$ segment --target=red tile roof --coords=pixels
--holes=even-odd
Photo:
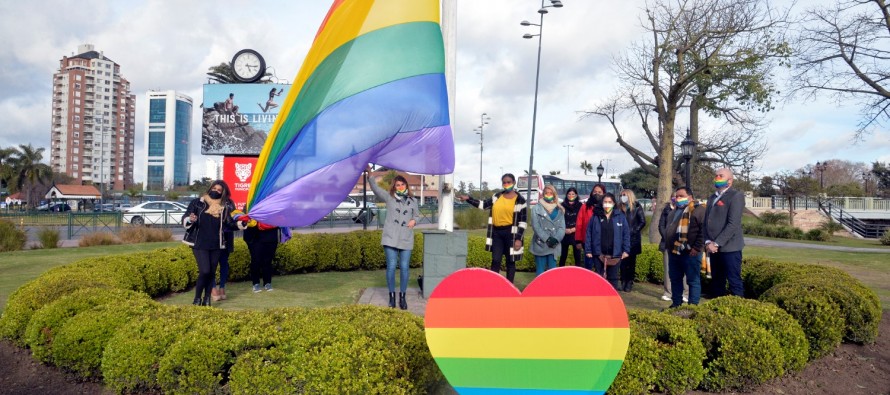
[[[68,196],[94,196],[99,197],[100,193],[98,189],[94,186],[90,185],[62,185],[56,184],[55,186],[61,194]]]

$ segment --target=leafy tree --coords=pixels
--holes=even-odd
[[[877,196],[890,197],[890,163],[884,163],[876,161],[872,164],[872,168],[870,173],[873,178],[874,176],[874,185],[876,185],[878,190],[874,195]]]
[[[617,59],[615,67],[625,84],[615,95],[585,114],[606,119],[616,134],[618,144],[627,151],[639,166],[658,178],[658,196],[670,195],[673,183],[679,183],[680,163],[675,162],[676,134],[676,124],[680,110],[689,109],[689,137],[698,144],[699,151],[692,161],[692,166],[701,161],[719,162],[729,166],[742,166],[745,162],[761,156],[766,146],[760,141],[763,125],[761,113],[772,110],[771,98],[776,92],[771,76],[772,69],[789,56],[789,48],[782,35],[787,25],[787,12],[777,15],[766,0],[655,0],[645,8],[644,28],[647,32],[647,39],[631,48],[624,56]],[[628,132],[620,127],[620,118],[630,113],[641,127],[650,148],[637,148],[624,139]],[[710,136],[701,136],[698,129],[698,116],[700,111],[724,121],[726,127]],[[657,226],[652,226],[649,233],[650,240],[659,241]],[[653,217],[656,225],[663,207],[658,205]],[[738,129],[732,133],[724,129]]]
[[[624,188],[630,189],[641,195],[640,197],[647,198],[653,198],[656,194],[658,183],[658,179],[641,168],[637,167],[619,176],[621,183]]]
[[[773,181],[772,177],[768,176],[763,176],[758,186],[754,192],[756,196],[761,197],[771,197],[776,194],[776,190],[773,185]]]
[[[14,173],[14,186],[17,191],[23,191],[27,193],[27,204],[33,205],[36,203],[35,188],[38,184],[44,184],[52,179],[53,172],[49,166],[41,162],[45,148],[36,148],[29,144],[25,145],[21,143],[11,162]]]
[[[171,190],[170,190],[165,193],[165,199],[171,201],[175,201],[179,199],[180,195],[177,191]]]
[[[832,95],[840,102],[857,101],[861,107],[862,115],[856,135],[857,140],[863,138],[865,134],[890,120],[890,48],[890,7],[886,0],[835,0],[831,4],[808,9],[795,46],[796,70],[792,77],[798,91],[805,92],[810,98],[820,94]]]
[[[844,184],[837,184],[829,186],[826,190],[826,195],[833,197],[862,197],[865,195],[863,187],[860,183],[856,182],[849,182]]]
[[[4,189],[8,188],[14,175],[13,161],[15,157],[16,150],[13,148],[0,148],[0,189]]]
[[[467,185],[464,181],[460,181],[458,184],[457,195],[460,196],[467,195]]]
[[[557,175],[561,174],[561,171],[557,170],[553,170],[549,171],[549,174],[552,175]]]
[[[214,180],[208,177],[203,177],[199,180],[193,180],[192,186],[191,184],[188,189],[192,191],[199,192],[203,192],[209,190],[210,186]]]
[[[584,173],[585,176],[589,173],[587,172],[593,172],[594,167],[591,163],[585,160],[581,162],[580,163],[580,167]]]
[[[142,184],[138,183],[127,188],[125,194],[132,199],[141,198],[142,196]]]

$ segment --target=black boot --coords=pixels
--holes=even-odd
[[[400,309],[405,310],[408,308],[407,302],[406,300],[405,293],[400,292],[399,297],[399,305]]]
[[[197,296],[194,298],[193,305],[200,306],[201,304],[201,298]]]
[[[627,281],[625,287],[625,292],[632,292],[634,282],[631,280],[632,281]]]
[[[202,303],[201,301],[201,306],[205,306],[210,307],[211,305],[211,297],[209,296],[204,296]]]
[[[395,299],[395,292],[390,292],[389,295],[389,307],[391,308],[395,308],[396,304]]]

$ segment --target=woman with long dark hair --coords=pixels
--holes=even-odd
[[[606,187],[602,184],[597,183],[593,188],[586,202],[580,207],[576,222],[575,240],[577,248],[584,250],[587,230],[592,217],[603,215],[602,202],[603,197],[606,192]],[[594,259],[588,257],[585,253],[583,262],[583,266],[589,270],[593,270],[594,264]]]
[[[191,244],[199,271],[193,304],[210,307],[212,291],[216,279],[214,279],[221,255],[228,248],[225,236],[225,232],[238,227],[231,215],[235,207],[230,197],[230,189],[224,181],[218,180],[212,182],[210,187],[204,195],[191,201],[181,220],[183,226],[187,229],[186,242]]]
[[[615,197],[611,193],[607,193],[603,196],[602,203],[604,215],[591,218],[585,241],[585,254],[588,259],[594,259],[595,271],[604,276],[615,289],[619,291],[619,271],[621,260],[627,258],[630,248],[630,231],[624,212],[615,209]]]
[[[636,260],[638,255],[642,252],[641,247],[641,233],[646,224],[646,217],[642,206],[636,199],[634,192],[629,189],[625,189],[621,192],[619,208],[625,215],[630,229],[630,245],[629,256],[622,261],[621,266],[621,289],[626,292],[631,292],[633,287],[636,270]]]
[[[384,225],[381,243],[384,249],[387,264],[386,277],[389,294],[389,307],[394,308],[396,304],[395,295],[395,270],[398,263],[400,274],[399,308],[403,310],[407,309],[406,292],[409,279],[409,266],[411,253],[414,245],[414,228],[420,215],[418,202],[413,197],[405,177],[398,174],[393,180],[388,192],[380,187],[376,177],[369,180],[372,190],[377,197],[386,203],[387,214]]]
[[[564,200],[561,204],[564,210],[565,226],[566,227],[565,234],[561,241],[561,252],[558,265],[560,267],[564,266],[566,262],[569,248],[571,248],[573,253],[575,266],[583,266],[581,249],[576,243],[575,238],[577,218],[582,205],[579,200],[577,189],[571,186],[566,192]]]

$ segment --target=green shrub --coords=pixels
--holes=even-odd
[[[762,223],[772,225],[781,225],[789,223],[789,214],[784,212],[771,212],[767,211],[762,213],[759,218]]]
[[[837,232],[843,231],[844,229],[843,225],[835,221],[831,218],[821,224],[819,228],[829,234],[830,236]]]
[[[355,270],[361,268],[363,258],[360,243],[360,238],[356,232],[351,232],[340,235],[337,239],[339,239],[338,243],[342,243],[339,254],[336,270],[344,271]]]
[[[880,239],[880,243],[883,245],[890,245],[890,228],[888,228]]]
[[[273,263],[278,271],[284,273],[303,273],[315,270],[317,260],[314,239],[318,237],[316,234],[295,234],[293,238],[286,243],[279,245],[276,254],[277,258]]]
[[[366,232],[356,232],[358,233],[363,256],[361,269],[374,270],[384,268],[386,268],[385,253],[381,244],[382,231],[368,231]]]
[[[805,237],[806,240],[819,241],[830,241],[833,234],[821,229],[811,229],[810,231],[806,232]]]
[[[236,235],[234,242],[234,249],[229,256],[229,272],[227,281],[239,281],[248,279],[249,277],[250,254],[246,242]],[[282,246],[280,244],[273,260],[273,266],[279,268],[280,268],[280,264],[276,264],[276,261],[279,261],[282,254],[280,253]],[[219,279],[219,272],[215,278]]]
[[[846,281],[857,281],[848,274],[840,269],[818,265],[807,265],[795,263],[779,262],[767,259],[754,257],[750,259],[746,258],[743,263],[743,280],[746,285],[746,291],[751,290],[750,297],[756,298],[775,285],[785,282],[795,280],[805,276],[819,276]]]
[[[26,244],[27,240],[27,236],[24,231],[16,227],[13,223],[4,220],[0,220],[0,252],[15,251],[22,250]]]
[[[106,232],[97,232],[93,233],[87,234],[81,238],[79,242],[79,246],[82,247],[96,246],[111,245],[121,244],[114,234]]]
[[[771,288],[759,298],[762,301],[774,303],[794,317],[801,326],[805,333],[809,344],[809,360],[815,359],[828,353],[840,344],[844,331],[844,317],[837,304],[833,303],[825,292],[815,287],[802,284],[796,281],[789,281],[777,285]]]
[[[410,259],[410,267],[416,268],[421,266],[423,261],[423,256],[424,250],[423,243],[423,233],[415,230],[414,238],[414,242],[412,251]]]
[[[829,298],[831,302],[837,305],[844,319],[844,340],[857,343],[873,343],[877,338],[880,321],[882,317],[882,311],[880,301],[876,293],[851,277],[829,277],[813,273],[793,280],[796,285],[817,289]]]
[[[54,338],[51,350],[51,358],[56,365],[74,372],[82,377],[101,377],[100,369],[102,356],[108,340],[113,336],[118,328],[150,311],[161,307],[159,303],[152,301],[131,301],[124,304],[109,304],[99,305],[82,312],[65,321]]]
[[[633,320],[629,321],[630,332],[630,341],[624,361],[615,379],[606,394],[617,395],[625,395],[648,394],[653,389],[657,374],[656,367],[658,363],[659,353],[658,344],[656,340],[643,332],[639,324]]]
[[[42,227],[37,233],[38,238],[40,241],[42,248],[50,249],[59,247],[60,238],[60,234],[58,230],[46,227]]]
[[[485,244],[486,236],[468,235],[467,267],[490,268],[492,260],[491,253],[485,250]]]
[[[195,335],[180,335],[166,350],[158,362],[157,379],[158,383],[165,393],[182,394],[215,393],[219,391],[235,350],[235,336],[241,325],[235,314],[216,312],[211,319],[194,321],[188,330]]]
[[[718,313],[699,306],[693,307],[689,305],[673,310],[673,314],[680,316],[689,316],[695,325],[702,343],[706,350],[706,358],[704,362],[706,372],[700,387],[711,392],[732,391],[743,391],[783,374],[784,359],[781,347],[776,339],[768,332],[747,319]]]
[[[801,370],[805,365],[808,359],[809,345],[805,334],[799,323],[789,314],[774,304],[760,302],[756,300],[739,298],[734,296],[715,298],[701,305],[702,307],[723,314],[750,320],[756,325],[766,330],[775,337],[782,349],[784,357],[784,370],[788,372]]]
[[[629,315],[630,320],[636,323],[640,333],[655,340],[657,345],[657,356],[654,360],[653,367],[656,372],[656,378],[654,382],[656,390],[672,394],[682,394],[697,387],[702,380],[705,372],[702,362],[705,358],[705,350],[691,321],[659,312],[650,311],[630,310]]]
[[[24,340],[31,350],[33,358],[46,363],[52,363],[51,352],[55,336],[67,320],[86,310],[96,306],[112,303],[129,303],[135,301],[146,303],[150,301],[146,294],[111,288],[84,288],[76,291],[44,306],[33,314],[27,327]]]
[[[489,212],[486,210],[479,210],[478,208],[468,207],[459,210],[455,210],[454,215],[454,223],[456,227],[463,230],[482,229],[487,227]]]
[[[664,282],[664,274],[663,257],[662,252],[658,250],[658,244],[642,244],[642,252],[637,257],[637,262],[635,278],[637,282],[651,282],[661,284]]]

